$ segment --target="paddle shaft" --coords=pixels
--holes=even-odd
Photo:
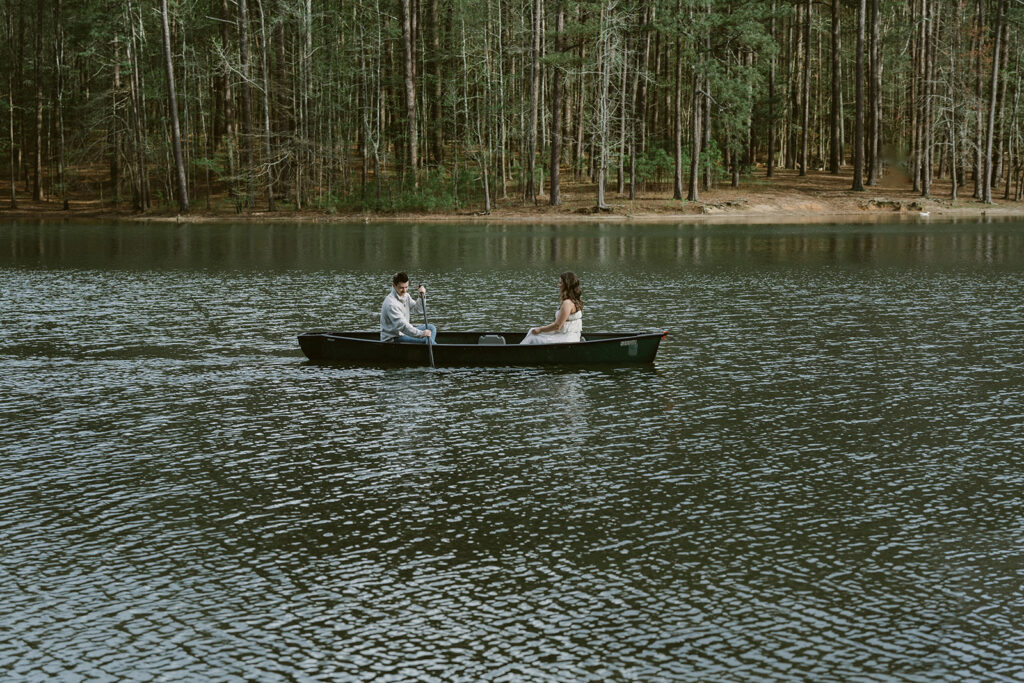
[[[427,314],[427,302],[426,293],[425,289],[421,296],[423,306],[425,325],[426,328],[429,332],[429,322]],[[433,352],[432,350],[433,340],[432,336],[428,336],[427,341],[428,352],[431,368],[436,367],[434,361]]]

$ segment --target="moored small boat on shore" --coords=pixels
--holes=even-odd
[[[520,346],[524,334],[520,332],[441,331],[432,347],[435,366],[615,365],[646,364],[653,363],[661,340],[669,333],[661,330],[648,332],[612,333],[607,332],[587,333],[579,342]],[[428,346],[424,344],[381,342],[378,331],[338,332],[312,331],[297,336],[302,350],[311,361],[368,364],[429,365]]]

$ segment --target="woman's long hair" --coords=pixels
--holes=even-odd
[[[582,295],[580,281],[574,272],[570,271],[566,271],[560,275],[559,284],[560,292],[562,300],[568,299],[573,302],[577,310],[583,310]]]

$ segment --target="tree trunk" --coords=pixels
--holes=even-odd
[[[712,124],[711,119],[711,112],[712,100],[710,92],[710,80],[703,77],[701,83],[704,89],[705,93],[701,100],[704,108],[702,116],[703,120],[703,134],[702,151],[707,151],[711,149],[711,128]],[[705,153],[702,169],[703,181],[703,187],[706,191],[710,191],[713,187],[714,180],[713,167],[713,162],[709,153]]]
[[[241,132],[245,149],[246,168],[244,173],[246,178],[244,204],[247,208],[253,205],[255,165],[252,128],[251,77],[249,34],[249,26],[247,0],[238,0],[239,14],[240,64],[242,74],[242,93]]]
[[[129,23],[131,41],[130,45],[132,70],[131,89],[132,116],[134,127],[135,149],[137,169],[136,188],[136,208],[141,211],[147,211],[150,207],[150,191],[144,143],[145,135],[144,128],[145,124],[140,63],[138,57],[141,39],[137,31],[132,7],[130,3],[127,8],[127,19]]]
[[[620,92],[619,117],[620,126],[619,131],[619,148],[617,168],[617,194],[621,196],[625,191],[624,162],[626,155],[626,144],[627,138],[626,133],[627,111],[628,71],[627,66],[629,61],[624,57],[630,51],[623,49],[624,54],[621,65]]]
[[[179,207],[179,213],[186,215],[189,211],[189,204],[186,175],[182,152],[181,136],[177,104],[177,99],[172,56],[167,0],[161,0],[161,20],[164,54],[164,63],[168,86],[168,108],[170,120],[174,158],[177,175],[177,196]]]
[[[797,6],[794,10],[794,16],[789,19],[789,25],[786,29],[786,82],[788,91],[786,105],[783,146],[784,164],[786,169],[795,169],[797,165],[796,123],[799,115],[799,76],[796,65],[799,59],[798,26],[800,15]]]
[[[882,0],[871,0],[872,23],[871,36],[870,85],[870,101],[872,105],[871,127],[869,135],[870,163],[868,174],[868,185],[878,185],[882,174],[881,139],[882,95],[881,32],[880,5]]]
[[[272,133],[271,129],[269,95],[270,91],[270,83],[267,56],[269,47],[266,33],[264,13],[261,0],[257,0],[257,5],[260,17],[261,62],[263,81],[263,110],[265,147],[264,151],[267,170],[267,195],[268,211],[275,211],[275,202],[273,186],[274,174],[274,165],[272,155]]]
[[[475,120],[477,159],[480,168],[485,205],[484,212],[489,215],[492,209],[488,169],[490,162],[490,147],[484,140],[483,127],[483,112],[488,108],[491,96],[490,89],[490,53],[489,38],[485,36],[484,41],[484,47],[487,63],[483,99],[482,104],[477,104]],[[463,99],[467,129],[470,125],[469,98],[469,72],[467,52],[467,42],[465,22],[463,17],[462,24],[462,49],[464,94]],[[467,130],[467,144],[470,138]],[[457,160],[457,147],[454,155]]]
[[[122,144],[121,139],[122,124],[118,104],[121,93],[120,51],[118,38],[116,34],[113,38],[113,68],[110,109],[111,122],[110,127],[110,154],[109,165],[110,183],[114,206],[120,204],[121,174],[120,156]]]
[[[687,200],[693,202],[699,201],[699,182],[701,169],[700,164],[701,146],[703,138],[702,123],[702,114],[703,108],[701,82],[701,76],[698,62],[693,71],[692,108],[692,117],[691,128],[692,136],[690,170]]]
[[[220,78],[220,83],[223,112],[223,130],[226,146],[227,173],[230,180],[228,193],[231,197],[237,196],[235,158],[237,146],[235,139],[235,127],[232,89],[230,83],[228,69],[224,68]],[[229,54],[230,37],[229,33],[231,21],[228,0],[221,0],[221,20],[220,25],[222,49],[225,55]]]
[[[993,204],[992,193],[992,158],[994,131],[996,123],[995,119],[998,91],[1001,43],[1002,35],[1002,23],[1004,16],[1005,0],[998,0],[997,13],[994,32],[995,40],[992,64],[992,71],[988,121],[983,160],[984,165],[983,202]]]
[[[527,176],[524,191],[524,201],[537,203],[537,191],[535,183],[535,171],[537,147],[540,85],[541,14],[543,10],[542,0],[534,0],[533,4],[531,57],[530,68],[530,79],[529,128],[527,132],[526,171]]]
[[[14,100],[24,103],[25,65],[25,36],[28,13],[25,6],[26,0],[20,0],[17,14],[18,24],[17,55],[14,62],[14,80],[18,93],[14,95]],[[24,183],[24,190],[27,194],[30,190],[30,175],[26,167],[27,161],[27,151],[29,147],[28,133],[29,127],[26,120],[28,107],[22,106],[16,118],[18,122],[17,129],[18,144],[17,149],[17,175]]]
[[[42,149],[43,115],[42,62],[43,28],[43,14],[44,2],[37,0],[37,19],[36,28],[34,76],[35,92],[35,147],[33,193],[33,201],[42,201],[43,193],[41,178],[42,174]]]
[[[952,48],[949,52],[950,58],[949,82],[951,86],[948,90],[950,97],[948,124],[951,150],[950,155],[951,197],[954,201],[958,199],[959,179],[959,156],[958,141],[956,133],[958,104],[956,94],[957,72],[956,66],[959,43],[959,35],[958,26],[960,22],[960,12],[958,8],[956,24],[953,28],[951,40]]]
[[[656,5],[651,5],[644,1],[647,6],[647,12],[644,23],[644,45],[641,60],[641,66],[638,71],[639,85],[638,104],[639,108],[638,121],[639,130],[638,134],[639,138],[638,144],[640,155],[646,151],[646,143],[648,108],[648,67],[650,60],[652,33],[650,25],[656,15]]]
[[[10,159],[9,208],[13,210],[18,208],[16,192],[17,157],[15,144],[14,121],[15,116],[14,103],[14,84],[15,44],[13,22],[13,2],[8,0],[7,4],[6,29],[8,50],[11,62],[7,73],[8,87],[8,104]]]
[[[412,30],[412,13],[411,0],[400,0],[402,25],[405,105],[407,122],[408,171],[412,176],[413,187],[418,187],[418,179],[417,175],[418,161],[417,153],[418,141],[416,107],[416,88],[414,72],[414,48]]]
[[[552,94],[550,100],[552,122],[550,128],[551,139],[550,160],[550,184],[549,203],[552,207],[560,205],[560,165],[562,142],[562,86],[563,72],[561,64],[556,64],[553,69]],[[562,36],[564,29],[564,0],[559,2],[557,10],[555,36],[555,50],[560,55],[563,49]]]
[[[1017,38],[1015,37],[1015,55],[1014,72],[1017,74],[1016,79],[1014,101],[1010,121],[1010,128],[1008,136],[1007,155],[1005,175],[1005,185],[1003,199],[1010,199],[1010,195],[1012,171],[1014,167],[1016,150],[1016,136],[1018,107],[1020,96],[1021,80],[1019,46]]]
[[[809,148],[810,116],[810,91],[811,36],[812,0],[806,0],[804,28],[804,58],[802,72],[802,102],[800,167],[799,176],[807,176]]]
[[[751,170],[756,166],[756,162],[758,139],[755,131],[754,104],[757,100],[759,93],[755,91],[753,83],[748,81],[747,94],[752,107],[748,110],[746,124],[746,152],[744,162],[745,166]],[[747,51],[744,58],[745,65],[748,71],[753,71],[755,68],[755,54],[751,51]]]
[[[675,42],[676,56],[675,54],[674,95],[673,99],[674,105],[674,160],[673,199],[678,200],[683,200],[683,99],[682,94],[683,84],[682,38],[678,33]],[[676,8],[677,16],[682,14],[681,0],[677,0]]]
[[[854,152],[853,154],[854,164],[852,191],[864,191],[863,173],[864,169],[863,151],[864,145],[864,61],[865,40],[866,0],[858,0],[857,16],[858,20],[858,28],[856,54],[856,77],[855,88],[856,110]]]
[[[921,194],[926,197],[930,195],[932,169],[931,168],[931,141],[930,136],[931,130],[929,118],[930,86],[930,63],[932,47],[930,38],[931,12],[928,0],[922,0],[921,11],[922,28],[921,33],[921,65],[920,142],[919,146],[920,154]]]
[[[67,190],[68,183],[65,152],[64,112],[63,104],[64,92],[64,46],[63,23],[63,0],[55,0],[55,37],[54,45],[55,49],[56,121],[58,144],[58,164],[57,175],[62,201],[63,210],[70,210]]]
[[[984,131],[983,108],[982,103],[984,99],[983,85],[984,41],[983,37],[986,29],[985,18],[985,0],[977,0],[976,33],[976,63],[975,84],[976,94],[975,105],[976,119],[975,142],[974,185],[973,199],[982,199],[983,163],[983,141]]]
[[[584,70],[580,69],[578,80],[579,84],[578,91],[577,109],[575,119],[577,127],[575,139],[573,170],[573,175],[575,179],[579,180],[583,171],[585,122],[585,102],[586,82]],[[580,64],[585,63],[586,55],[585,43],[581,42],[580,47]]]
[[[431,104],[431,115],[432,127],[431,144],[433,161],[438,167],[444,164],[443,130],[442,126],[443,116],[442,110],[443,100],[443,61],[441,57],[441,44],[440,33],[441,25],[439,9],[439,0],[430,0],[429,8],[430,18],[430,42],[432,50],[433,70],[433,96]]]
[[[906,97],[906,103],[910,134],[910,143],[908,165],[912,181],[912,191],[916,193],[921,191],[920,174],[921,161],[920,156],[920,104],[921,98],[920,94],[922,41],[923,21],[920,17],[919,11],[922,0],[910,0],[910,10],[909,23],[912,28],[912,32],[909,38],[909,79]]]
[[[711,135],[711,84],[709,79],[702,78],[702,85],[704,89],[703,106],[704,104],[703,125],[704,138],[702,148],[706,150],[710,149]],[[712,11],[711,0],[706,0],[706,15],[707,25],[704,29],[704,60],[711,54],[711,23]],[[711,191],[713,184],[713,174],[712,161],[709,155],[705,153],[704,176],[704,190]]]
[[[639,119],[638,114],[640,110],[638,100],[641,89],[641,83],[645,78],[646,65],[644,61],[643,52],[638,50],[635,63],[635,72],[633,82],[633,88],[630,99],[630,124],[631,132],[629,162],[630,168],[629,199],[633,201],[636,197],[636,166],[639,143],[639,132],[643,124]],[[643,1],[639,28],[641,39],[645,44],[649,44],[647,24],[648,9]]]
[[[607,11],[608,4],[603,4],[601,10],[601,19],[599,25],[599,43],[598,59],[601,88],[598,103],[598,125],[596,158],[597,210],[605,210],[609,208],[605,200],[606,165],[607,159],[607,138],[610,121],[609,95],[611,76],[610,42],[609,34],[612,30],[606,25]]]
[[[994,146],[995,154],[993,163],[994,167],[992,180],[994,188],[999,182],[1002,177],[1003,167],[1003,159],[1006,139],[1005,130],[1006,120],[1005,111],[1009,79],[1007,75],[1009,68],[1009,22],[1005,20],[1002,23],[1002,63],[1000,70],[1002,75],[999,89],[996,139]]]
[[[768,88],[768,148],[766,177],[774,177],[777,131],[775,105],[775,94],[777,59],[774,52],[770,58]],[[771,8],[770,31],[772,42],[777,44],[777,23],[775,15],[777,3],[773,0]],[[840,0],[834,0],[837,4]]]

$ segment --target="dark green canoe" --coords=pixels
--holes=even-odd
[[[433,346],[434,364],[439,366],[607,365],[622,364],[649,364],[654,361],[660,342],[668,333],[664,331],[637,333],[586,333],[581,342],[520,346],[524,333],[496,332],[456,332],[440,331]],[[405,344],[393,342],[380,342],[378,331],[344,332],[316,332],[300,334],[298,340],[303,351],[310,361],[373,364],[430,365],[426,344]]]

